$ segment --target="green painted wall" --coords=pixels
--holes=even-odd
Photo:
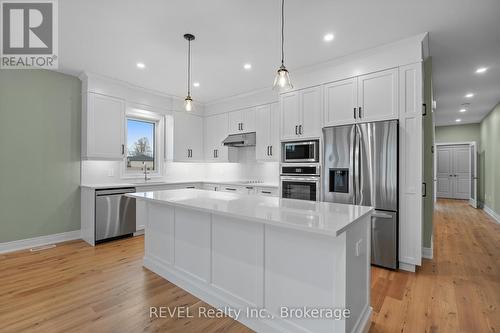
[[[479,145],[481,140],[481,136],[480,123],[474,124],[455,125],[449,126],[442,126],[436,127],[435,134],[435,142],[438,143],[468,142],[475,141]]]
[[[0,231],[0,242],[5,242],[76,230],[80,230],[80,195],[79,191],[80,173],[81,111],[81,84],[79,79],[52,71],[38,70],[0,70]]]
[[[423,131],[423,182],[427,184],[427,195],[422,199],[423,203],[423,235],[422,240],[423,246],[429,248],[432,246],[433,225],[433,217],[434,203],[432,193],[434,192],[433,188],[434,184],[433,179],[433,169],[434,165],[433,160],[433,152],[432,147],[434,143],[434,128],[432,107],[431,107],[433,98],[432,77],[432,59],[429,58],[424,61],[424,102],[427,106],[427,115],[423,117],[422,123]]]
[[[479,152],[479,190],[479,200],[499,214],[500,212],[500,102],[488,116],[483,119],[480,125],[481,141]]]

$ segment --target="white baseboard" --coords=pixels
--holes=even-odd
[[[134,236],[144,235],[145,231],[145,226],[143,225],[139,226],[137,226],[136,230],[137,231],[133,233],[133,237]]]
[[[58,243],[71,240],[80,239],[81,237],[81,232],[82,231],[78,230],[73,231],[55,234],[13,241],[0,243],[0,253],[4,253],[17,251],[30,248],[51,244]]]
[[[422,257],[426,259],[433,259],[433,249],[431,246],[430,248],[426,247],[422,247]]]
[[[490,216],[495,220],[495,222],[500,224],[500,214],[499,214],[489,207],[485,205],[483,205],[483,210]]]
[[[415,272],[416,268],[414,264],[410,264],[402,262],[399,262],[399,269],[402,270],[410,272]]]

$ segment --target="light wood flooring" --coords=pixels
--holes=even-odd
[[[219,319],[192,318],[182,319],[149,318],[149,306],[188,306],[194,314],[199,306],[209,307],[193,296],[142,267],[143,237],[136,237],[91,247],[82,241],[73,241],[60,244],[55,248],[34,253],[23,251],[0,256],[0,332],[200,332],[252,332],[244,326],[229,318]],[[374,310],[370,332],[443,332],[462,333],[500,332],[500,225],[495,224],[483,211],[472,209],[463,201],[440,200],[436,208],[434,238],[434,260],[426,260],[417,273],[395,272],[377,268],[372,268],[372,306]]]

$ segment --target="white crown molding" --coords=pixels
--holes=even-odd
[[[492,217],[495,222],[500,224],[500,214],[495,211],[491,208],[487,206],[484,203],[483,208],[484,212],[488,214],[491,218]]]
[[[73,231],[55,234],[36,237],[32,238],[13,241],[0,243],[0,253],[5,253],[17,251],[40,246],[45,245],[63,242],[71,240],[80,239],[81,237],[81,232],[82,231],[78,230]]]

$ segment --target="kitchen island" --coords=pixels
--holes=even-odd
[[[137,218],[145,227],[145,267],[229,315],[258,332],[365,332],[370,323],[370,227],[371,207],[306,201],[192,189],[173,190],[126,194],[137,199]]]

